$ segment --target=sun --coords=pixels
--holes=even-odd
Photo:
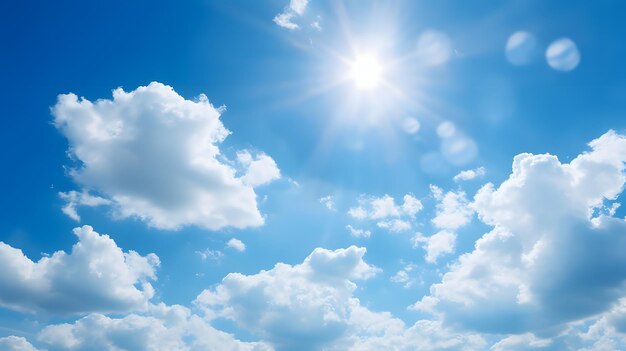
[[[382,80],[383,68],[379,60],[374,55],[360,55],[362,56],[357,56],[351,64],[351,77],[358,89],[365,90],[369,90],[375,88],[380,84]]]

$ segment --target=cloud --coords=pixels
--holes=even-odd
[[[404,288],[410,288],[416,282],[415,278],[411,277],[412,272],[417,268],[414,264],[408,264],[400,270],[390,277],[390,281],[394,283],[402,284]]]
[[[62,324],[46,326],[38,335],[38,340],[49,347],[50,351],[72,350],[77,351],[104,350],[162,351],[176,350],[187,351],[213,350],[218,351],[271,351],[270,347],[264,343],[254,342],[243,342],[236,339],[230,334],[217,330],[200,317],[194,314],[187,308],[179,305],[169,306],[161,304],[152,306],[145,314],[131,314],[118,318],[113,318],[100,314],[90,314],[71,324]]]
[[[397,219],[391,219],[393,220],[389,220],[381,221],[377,222],[377,226],[384,229],[388,230],[392,232],[401,232],[410,230],[412,226],[410,222]]]
[[[413,248],[422,247],[426,252],[425,260],[430,263],[435,263],[440,256],[444,254],[449,254],[454,252],[456,239],[456,233],[446,230],[442,230],[429,237],[425,237],[420,233],[418,233],[412,238]]]
[[[280,174],[275,162],[267,155],[260,153],[253,156],[247,151],[238,152],[239,169],[220,152],[219,145],[231,133],[221,124],[220,115],[223,111],[212,106],[203,94],[196,101],[186,100],[168,86],[155,82],[127,93],[120,88],[113,90],[113,100],[102,99],[92,102],[72,94],[59,95],[57,103],[52,109],[55,127],[69,140],[68,154],[78,163],[69,173],[72,179],[84,189],[81,193],[65,193],[68,201],[64,212],[74,218],[78,218],[75,207],[81,204],[89,205],[85,200],[91,190],[102,196],[99,205],[110,201],[115,218],[137,218],[156,228],[165,229],[178,229],[183,226],[192,225],[214,230],[229,227],[243,228],[262,225],[264,221],[258,209],[254,187],[278,178]]]
[[[484,350],[486,343],[479,335],[467,333],[459,333],[447,328],[439,321],[420,320],[408,329],[404,323],[387,312],[374,312],[361,305],[359,300],[353,296],[356,286],[355,281],[370,278],[380,270],[364,262],[365,249],[352,246],[346,249],[332,250],[316,249],[300,264],[292,265],[277,263],[274,268],[251,275],[232,273],[226,276],[219,285],[200,294],[195,302],[196,306],[204,310],[209,318],[225,318],[234,321],[237,325],[270,343],[277,351],[292,350],[364,351],[385,350],[405,351],[418,349],[426,351],[445,350]]]
[[[280,179],[281,175],[276,163],[273,159],[264,153],[260,153],[255,156],[252,156],[249,151],[245,150],[237,153],[237,159],[247,170],[245,174],[241,179],[243,183],[251,187],[255,187],[269,183],[275,180]]]
[[[426,252],[425,260],[430,263],[436,263],[439,257],[445,254],[449,254],[454,253],[457,235],[456,230],[468,224],[472,219],[474,212],[469,203],[464,192],[456,192],[450,191],[446,193],[440,188],[434,185],[430,185],[430,189],[433,196],[437,201],[435,217],[431,221],[436,228],[441,229],[436,233],[428,238],[421,233],[416,233],[412,240],[413,248],[423,248]]]
[[[476,242],[474,251],[461,256],[443,277],[441,282],[432,286],[429,298],[437,301],[436,307],[446,322],[484,332],[523,334],[527,332],[553,334],[563,330],[569,323],[608,311],[625,293],[626,271],[620,268],[626,266],[626,256],[622,254],[626,244],[626,220],[612,216],[606,210],[623,190],[625,182],[626,137],[610,131],[590,143],[591,151],[581,154],[568,164],[561,163],[556,156],[521,154],[514,158],[512,175],[498,187],[488,183],[477,193],[472,205],[481,220],[494,228]]]
[[[62,200],[66,201],[66,205],[62,208],[62,212],[72,219],[76,221],[80,221],[80,217],[76,211],[77,206],[84,206],[93,207],[107,205],[111,204],[111,201],[97,196],[91,195],[86,192],[68,191],[70,192],[59,192],[59,195]]]
[[[302,16],[305,12],[307,8],[308,4],[308,0],[291,0],[288,6],[280,13],[274,17],[273,21],[281,27],[291,30],[295,30],[301,27],[293,21],[296,18]],[[317,23],[317,27],[319,27],[319,22],[312,22]]]
[[[154,253],[143,256],[133,251],[123,252],[108,235],[100,235],[89,226],[73,229],[79,241],[73,246],[70,254],[60,251],[34,262],[24,255],[22,251],[0,242],[0,266],[4,267],[0,272],[0,303],[3,307],[19,311],[41,311],[54,314],[67,314],[97,312],[121,312],[144,309],[155,292],[148,281],[156,279],[156,269],[159,265],[159,259]]]
[[[442,190],[438,186],[430,185],[431,192],[437,201],[436,210],[436,216],[430,221],[438,228],[443,229],[456,230],[468,224],[472,219],[474,212],[469,203],[464,192],[456,192],[450,191],[444,194]]]
[[[328,195],[321,198],[320,199],[320,203],[322,203],[327,209],[332,211],[336,211],[335,205],[334,198],[332,195]]]
[[[232,320],[243,328],[268,341],[278,350],[318,350],[343,336],[348,328],[353,299],[352,294],[356,287],[353,281],[370,278],[380,270],[362,261],[365,249],[352,246],[346,249],[333,250],[316,249],[300,264],[291,266],[280,262],[272,269],[252,275],[229,273],[218,286],[213,289],[203,291],[196,300],[196,305],[207,310],[211,314]]]
[[[483,177],[486,173],[485,168],[483,167],[479,167],[475,169],[466,170],[462,171],[456,175],[453,179],[455,182],[472,180],[476,178]]]
[[[246,247],[246,245],[240,240],[235,238],[231,238],[227,243],[227,247],[229,247],[241,252],[245,251]]]
[[[8,336],[0,338],[0,350],[7,351],[37,351],[37,349],[24,338],[15,336]]]
[[[405,216],[414,217],[423,207],[422,202],[410,194],[406,194],[403,199],[404,203],[400,205],[396,205],[393,197],[386,195],[378,198],[376,197],[361,196],[358,201],[360,206],[349,208],[348,215],[356,219],[370,219],[374,220],[387,218]]]
[[[352,225],[347,225],[346,228],[349,232],[351,236],[358,238],[369,238],[371,235],[371,231],[362,229],[358,229],[351,226]]]
[[[416,214],[424,208],[421,201],[410,194],[404,195],[402,204],[396,205],[394,198],[388,195],[380,197],[374,197],[362,195],[358,200],[359,205],[348,210],[348,215],[354,219],[363,220],[376,220],[376,226],[383,229],[393,232],[401,232],[409,230],[413,227],[411,221],[415,218]],[[351,230],[354,236],[356,234]],[[369,230],[367,232],[369,237]]]
[[[409,328],[396,330],[392,328],[382,329],[382,336],[369,334],[357,340],[353,346],[347,350],[354,351],[375,351],[379,350],[402,351],[416,350],[425,351],[481,351],[485,349],[486,342],[482,337],[476,334],[466,333],[461,333],[445,328],[440,321],[420,320]],[[398,320],[391,320],[385,321],[388,323]]]
[[[532,334],[526,333],[527,334],[513,335],[509,336],[501,340],[495,344],[489,349],[492,351],[515,351],[517,350],[522,351],[531,349],[540,349],[545,348],[551,345],[552,341],[549,339],[542,339],[538,338]]]
[[[224,255],[221,251],[217,250],[212,250],[207,248],[207,249],[200,251],[196,251],[196,252],[200,257],[202,261],[206,261],[208,260],[215,261],[219,262],[223,257]]]

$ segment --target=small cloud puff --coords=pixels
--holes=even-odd
[[[235,238],[231,238],[227,243],[227,247],[237,250],[237,251],[242,252],[246,250],[246,245],[240,240]]]
[[[466,170],[459,172],[453,179],[455,182],[472,180],[476,178],[484,177],[486,173],[486,171],[484,167],[479,167],[475,169]]]
[[[275,16],[273,20],[278,26],[291,30],[295,30],[301,28],[298,24],[294,22],[294,19],[303,15],[307,8],[309,0],[290,0],[289,4],[284,10],[284,11]],[[314,21],[312,26],[317,29],[321,29],[319,21]]]

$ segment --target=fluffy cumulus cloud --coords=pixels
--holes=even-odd
[[[449,254],[454,252],[457,237],[456,230],[468,224],[472,219],[474,212],[470,205],[465,193],[461,191],[457,192],[451,191],[445,193],[441,188],[431,185],[430,188],[433,196],[437,202],[436,207],[436,215],[431,221],[436,228],[440,229],[436,234],[427,237],[420,233],[416,233],[412,240],[414,248],[422,247],[426,252],[425,260],[430,263],[436,263],[438,258],[445,254]]]
[[[60,95],[52,111],[55,126],[69,141],[69,154],[78,164],[68,172],[72,179],[84,189],[82,193],[70,192],[61,195],[68,203],[63,211],[75,220],[79,218],[75,208],[79,205],[92,206],[110,204],[115,218],[138,218],[156,228],[177,229],[186,225],[194,225],[214,230],[230,226],[240,228],[262,225],[264,221],[258,209],[254,187],[265,184],[280,177],[280,171],[272,158],[263,153],[251,154],[248,150],[237,153],[237,162],[230,161],[220,152],[219,145],[230,133],[219,120],[222,109],[215,108],[203,94],[195,101],[185,99],[168,86],[154,82],[127,93],[120,88],[113,91],[113,99],[93,102],[72,94]],[[96,191],[102,197],[89,197],[89,191]]]
[[[227,247],[234,249],[240,252],[241,252],[245,251],[246,247],[246,245],[240,240],[235,238],[231,238],[227,243]]]
[[[353,299],[352,294],[356,287],[354,280],[366,279],[377,273],[378,269],[364,262],[365,249],[352,246],[346,249],[331,250],[315,249],[301,264],[293,265],[279,263],[273,269],[253,275],[246,275],[235,273],[228,274],[215,289],[206,290],[199,295],[196,304],[216,315],[233,320],[240,326],[271,342],[277,350],[317,350],[334,342],[345,333],[348,327]]]
[[[89,225],[73,230],[79,241],[73,246],[70,254],[60,251],[34,262],[24,255],[22,251],[0,242],[0,264],[3,268],[0,272],[0,305],[6,308],[21,311],[40,311],[57,314],[65,314],[95,312],[120,312],[145,309],[154,292],[149,280],[156,280],[156,269],[160,263],[158,257],[153,254],[142,256],[135,251],[123,252],[109,236],[97,234]]]
[[[245,174],[241,178],[242,182],[247,185],[254,187],[266,184],[281,178],[280,172],[276,163],[273,159],[264,153],[260,153],[254,156],[247,150],[237,152],[237,161],[242,164],[246,170]]]
[[[204,319],[194,314],[187,308],[179,305],[169,306],[161,304],[150,306],[149,310],[142,314],[131,314],[118,318],[113,318],[100,314],[90,314],[71,324],[50,325],[42,330],[38,335],[37,339],[51,351],[63,351],[67,350],[78,351],[102,350],[111,351],[127,350],[140,351],[168,351],[172,350],[191,351],[209,350],[214,351],[271,351],[270,347],[264,343],[239,341],[230,334],[218,330],[213,327]]]
[[[7,351],[37,351],[37,349],[29,342],[24,338],[22,337],[13,336],[4,337],[0,338],[0,350]]]
[[[431,287],[431,295],[421,301],[420,306],[427,302],[449,323],[485,332],[545,335],[554,335],[564,330],[570,322],[581,320],[610,310],[625,295],[626,272],[623,268],[626,264],[626,257],[623,253],[626,246],[626,220],[613,216],[613,203],[623,190],[625,182],[626,137],[611,131],[590,143],[591,151],[583,153],[569,163],[561,163],[556,156],[521,154],[514,158],[512,175],[498,187],[488,183],[477,193],[472,205],[481,220],[494,228],[476,242],[474,251],[461,256],[443,277],[441,282]]]
[[[450,191],[444,194],[441,188],[431,185],[431,190],[433,197],[437,200],[436,211],[436,215],[432,220],[433,225],[438,228],[443,229],[456,230],[468,224],[471,220],[474,212],[470,206],[465,193],[461,191],[458,192]]]
[[[374,312],[361,305],[358,299],[353,296],[356,286],[355,281],[369,278],[379,271],[362,260],[366,249],[353,247],[335,250],[315,249],[301,264],[291,265],[280,263],[273,268],[253,275],[230,273],[217,287],[201,292],[196,301],[196,305],[205,310],[208,316],[226,318],[270,343],[277,351],[288,350],[368,351],[373,350],[484,350],[485,341],[477,334],[456,333],[445,327],[438,321],[421,320],[407,328],[403,322],[386,312]]]
[[[430,263],[436,263],[438,258],[443,255],[453,253],[455,249],[456,237],[456,233],[446,230],[442,230],[429,237],[427,237],[418,232],[412,239],[412,243],[414,248],[422,247],[426,251],[425,260]]]
[[[348,209],[348,215],[354,219],[361,220],[374,220],[379,228],[386,229],[393,232],[397,232],[409,230],[412,226],[411,222],[415,217],[417,213],[423,209],[421,201],[410,194],[406,194],[403,198],[403,203],[396,204],[395,199],[389,195],[385,195],[381,197],[375,197],[363,195],[358,199],[358,206]]]

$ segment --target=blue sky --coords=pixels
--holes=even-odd
[[[0,101],[4,124],[0,131],[3,194],[0,208],[0,350],[626,350],[626,225],[619,199],[626,182],[626,83],[623,5],[616,1],[404,1],[240,0],[235,1],[27,2],[0,4]]]

